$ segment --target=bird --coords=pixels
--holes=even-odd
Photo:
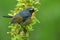
[[[35,12],[34,8],[27,8],[25,9],[14,16],[4,16],[2,17],[8,18],[12,18],[11,23],[12,24],[16,24],[16,23],[20,24],[24,24],[25,25],[30,23],[31,22],[31,18],[34,11]]]

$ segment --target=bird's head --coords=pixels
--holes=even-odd
[[[27,8],[26,10],[30,12],[31,14],[36,11],[34,9],[34,8]]]

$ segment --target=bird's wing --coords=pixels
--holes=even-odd
[[[26,25],[31,23],[31,17],[28,17],[24,22],[23,24]]]
[[[16,23],[20,24],[23,20],[23,17],[19,16],[15,16],[17,17],[12,18],[12,22],[11,23],[15,24]]]

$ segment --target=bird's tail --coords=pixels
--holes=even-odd
[[[2,17],[8,18],[12,18],[12,16],[4,16]]]

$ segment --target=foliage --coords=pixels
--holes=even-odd
[[[40,23],[35,16],[35,13],[39,12],[38,11],[38,7],[37,6],[39,3],[39,1],[33,0],[16,0],[18,1],[16,6],[17,7],[12,10],[10,11],[12,12],[8,13],[8,15],[13,16],[22,11],[23,9],[30,8],[30,7],[35,9],[36,10],[34,14],[33,12],[31,19],[31,23],[29,24],[23,25],[23,26],[20,24],[12,24],[8,27],[12,29],[11,30],[10,32],[6,32],[11,35],[11,40],[29,40],[28,37],[29,39],[29,35],[32,30],[33,32],[32,25],[33,25],[37,22]],[[23,27],[28,31],[25,33]]]

